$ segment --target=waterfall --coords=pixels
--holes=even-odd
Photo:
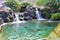
[[[36,12],[35,10],[36,14],[37,20],[47,20],[43,18],[42,19],[41,12],[37,9],[39,8],[35,8]]]
[[[15,17],[12,24],[15,23],[25,23],[27,21],[20,21],[19,18],[19,13],[15,13]]]
[[[36,14],[37,20],[39,20],[43,17],[41,17],[41,12],[38,11],[38,8],[36,8]]]
[[[15,16],[14,21],[16,22],[20,22],[19,17],[18,13],[17,15],[16,13]]]

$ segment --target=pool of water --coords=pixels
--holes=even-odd
[[[49,36],[49,35],[52,31],[52,29],[53,31],[56,26],[56,24],[54,23],[44,23],[40,21],[29,21],[25,23],[18,23],[12,24],[8,24],[2,27],[2,31],[3,29],[2,34],[2,38],[4,38],[4,40],[37,40],[41,38],[45,38]]]

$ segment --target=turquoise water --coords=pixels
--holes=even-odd
[[[49,35],[56,26],[56,24],[54,23],[43,23],[39,21],[30,21],[25,23],[20,23],[16,24],[18,23],[14,24],[10,24],[6,25],[2,28],[3,32],[2,30],[2,37],[3,35],[5,39],[3,40],[36,40],[41,38],[45,38],[49,36]]]

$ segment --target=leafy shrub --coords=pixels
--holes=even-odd
[[[21,2],[21,6],[24,7],[31,6],[31,4],[27,2]]]
[[[55,0],[51,1],[53,0],[51,0],[45,5],[49,7],[50,7],[52,13],[55,13],[59,11],[59,6],[60,4]]]
[[[48,0],[37,0],[36,3],[37,6],[46,5],[47,1],[50,1]]]
[[[50,8],[45,8],[41,10],[42,13],[42,17],[48,19],[52,18],[51,17]]]
[[[20,5],[20,10],[21,12],[25,11],[27,6],[32,6],[30,3],[26,2],[22,2],[20,3],[21,7]]]
[[[10,7],[14,12],[18,12],[20,8],[20,3],[16,0],[6,0],[6,3],[5,1],[6,6]]]
[[[60,20],[60,13],[54,13],[56,14],[52,14],[51,19],[54,20]]]
[[[45,16],[48,20],[49,19],[51,18],[51,14],[47,13],[46,12]]]

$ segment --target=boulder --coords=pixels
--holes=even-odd
[[[32,8],[28,7],[27,6],[26,11],[28,14],[30,16],[34,19],[36,15],[34,10]]]
[[[24,12],[23,16],[25,17],[29,16],[28,12]]]
[[[10,19],[8,17],[3,19],[5,23],[10,22]]]
[[[0,18],[0,25],[4,23],[2,18]]]
[[[33,18],[29,16],[28,16],[23,19],[25,20],[32,20]]]
[[[12,12],[8,11],[10,12],[0,11],[0,16],[3,20],[4,22],[8,22],[13,21],[14,16],[13,16]]]

